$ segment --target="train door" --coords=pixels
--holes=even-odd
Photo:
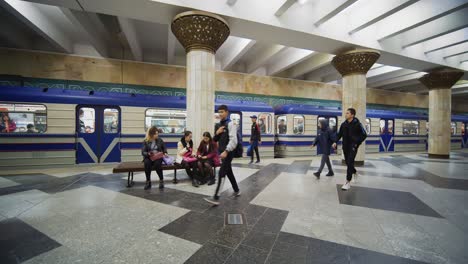
[[[462,123],[461,133],[462,135],[462,148],[468,148],[468,135],[467,131],[468,127],[468,123]]]
[[[76,133],[77,137],[76,160],[76,164],[91,163],[121,162],[120,139],[121,124],[120,119],[120,108],[115,106],[94,106],[80,105],[77,106],[76,119]]]
[[[328,116],[328,117],[323,116],[319,116],[317,122],[317,137],[320,129],[318,125],[321,121],[321,120],[325,120],[327,121],[329,125],[329,129],[333,131],[335,133],[337,133],[337,120],[338,120],[336,116],[332,117]],[[320,146],[320,144],[318,144],[317,147],[317,155],[321,155],[323,152],[323,151]],[[330,153],[332,154],[335,153],[335,150],[331,147]]]
[[[380,144],[379,148],[380,152],[393,152],[394,150],[394,120],[392,119],[380,119]]]

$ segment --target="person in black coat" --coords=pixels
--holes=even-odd
[[[365,129],[359,120],[355,117],[356,111],[354,108],[348,108],[345,114],[346,119],[341,125],[335,142],[339,141],[343,137],[342,147],[345,159],[347,166],[347,174],[346,183],[342,186],[342,190],[348,190],[350,187],[350,182],[352,179],[357,177],[357,172],[354,166],[354,161],[359,147],[366,138],[367,134]],[[336,143],[333,144],[333,146],[336,150]]]
[[[335,134],[329,127],[327,120],[324,119],[319,121],[319,128],[317,136],[314,141],[313,146],[314,148],[318,143],[322,151],[322,157],[320,166],[317,172],[313,174],[318,178],[320,178],[320,174],[324,168],[325,162],[328,168],[328,172],[325,176],[333,176],[334,174],[331,163],[329,158],[330,152],[332,145],[335,141]]]
[[[159,188],[162,189],[164,188],[163,176],[162,163],[163,159],[151,160],[151,156],[155,155],[159,152],[163,152],[166,157],[167,155],[167,150],[163,140],[159,138],[159,133],[157,128],[154,126],[148,129],[146,137],[142,145],[141,153],[144,158],[143,160],[145,169],[146,183],[144,189],[146,190],[151,188],[151,170],[154,168],[159,177]]]
[[[260,158],[259,154],[258,145],[261,144],[261,133],[259,125],[257,123],[257,116],[255,115],[251,115],[253,116],[250,116],[252,122],[251,131],[250,142],[252,150],[252,152],[250,164],[253,163],[254,157],[254,151],[256,154],[257,159],[256,163],[260,163]]]

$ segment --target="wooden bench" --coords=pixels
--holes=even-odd
[[[113,173],[120,173],[127,172],[128,174],[127,183],[127,187],[132,187],[134,184],[133,178],[134,174],[134,172],[137,172],[144,171],[144,164],[145,163],[136,161],[137,162],[122,162],[117,165],[117,167],[113,168]],[[174,170],[174,176],[173,183],[176,184],[178,183],[177,176],[177,170],[182,169],[186,169],[180,164],[176,163],[172,165],[162,165],[162,169],[165,170]],[[217,166],[213,167],[214,171],[214,175],[216,175],[216,167]]]

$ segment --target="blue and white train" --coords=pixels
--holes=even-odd
[[[59,166],[81,164],[97,164],[126,161],[141,161],[140,148],[147,126],[156,125],[160,130],[160,136],[164,139],[171,155],[175,155],[177,142],[185,128],[186,108],[185,97],[175,97],[105,92],[79,91],[54,88],[8,87],[0,87],[0,111],[2,118],[6,115],[17,126],[10,131],[0,131],[0,168],[4,169],[27,168],[33,166]],[[216,100],[216,106],[223,104],[229,105],[231,112],[231,119],[239,125],[243,139],[243,145],[248,146],[251,123],[249,116],[256,114],[262,134],[261,154],[263,158],[305,156],[319,154],[321,149],[313,150],[309,148],[317,133],[317,121],[322,118],[328,119],[331,126],[335,127],[342,122],[341,112],[340,108],[320,107],[305,105],[285,105],[274,108],[264,103]],[[420,114],[368,109],[365,123],[369,134],[366,147],[367,152],[392,151],[425,151],[427,142],[427,115]],[[452,148],[468,147],[466,131],[468,120],[468,116],[452,116],[452,128],[448,128],[447,132],[453,131]]]
[[[366,120],[361,120],[366,129],[368,136],[366,140],[366,153],[384,152],[427,151],[428,124],[428,118],[427,114],[411,112],[406,112],[387,110],[367,109],[366,114]],[[275,147],[275,153],[276,157],[284,157],[307,156],[313,154],[320,154],[322,149],[313,150],[309,147],[317,134],[317,124],[320,119],[327,119],[331,129],[338,130],[339,126],[344,120],[342,116],[342,109],[335,107],[323,107],[308,105],[284,105],[274,108],[277,127],[277,141]],[[451,149],[459,149],[463,147],[468,147],[468,142],[466,130],[468,125],[468,116],[460,115],[452,115],[451,126],[447,128],[447,133],[451,133]],[[286,127],[280,125],[285,123]]]
[[[131,161],[141,160],[140,148],[148,126],[155,125],[159,128],[161,137],[166,143],[170,155],[175,155],[177,144],[185,128],[186,108],[185,97],[177,97],[101,92],[21,87],[0,87],[0,113],[7,114],[12,121],[16,123],[16,129],[7,133],[0,133],[0,168],[8,169],[33,166],[50,166]],[[229,105],[231,118],[237,124],[243,136],[243,140],[248,145],[250,130],[250,115],[262,113],[270,117],[267,125],[273,128],[274,113],[272,107],[264,103],[238,102],[222,100],[216,100],[216,106],[223,104]],[[264,157],[274,157],[274,135],[265,135],[260,150]],[[27,128],[29,124],[35,125],[33,131]],[[216,118],[215,112],[212,118]]]

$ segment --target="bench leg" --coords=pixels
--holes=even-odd
[[[131,175],[131,186],[135,185],[134,184],[134,172],[132,172]]]
[[[177,176],[177,169],[174,169],[174,176],[173,183],[176,184],[178,183]]]
[[[127,185],[126,187],[128,188],[132,187],[131,181],[131,175],[132,177],[133,178],[133,177],[132,172],[128,172]],[[132,179],[132,181],[134,180]]]

